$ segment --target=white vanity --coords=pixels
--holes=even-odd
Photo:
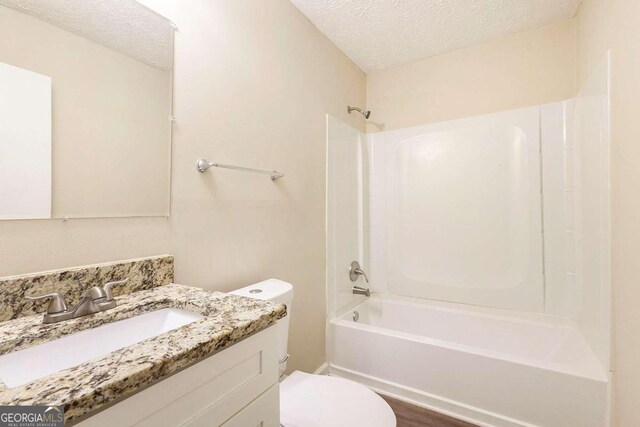
[[[241,427],[254,426],[279,427],[279,401],[277,343],[276,328],[272,326],[220,352],[157,383],[77,424],[82,427],[144,426],[155,427],[175,427],[180,426],[199,427],[226,426]]]

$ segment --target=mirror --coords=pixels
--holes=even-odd
[[[0,219],[22,219],[156,216],[168,216],[170,208],[173,47],[174,27],[170,21],[133,0],[0,0]]]

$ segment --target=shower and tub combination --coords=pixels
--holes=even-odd
[[[591,77],[575,99],[470,118],[366,135],[331,117],[327,117],[328,326],[327,331],[329,374],[359,381],[384,394],[486,426],[598,427],[608,425],[610,320],[609,223],[609,88],[607,59]],[[363,274],[353,276],[352,261],[358,261]],[[355,291],[371,289],[371,296]]]

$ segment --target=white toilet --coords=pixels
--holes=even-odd
[[[321,375],[315,375],[296,371],[280,382],[280,422],[283,427],[396,427],[395,415],[387,403],[378,395],[364,386],[355,382],[340,378]],[[286,304],[288,315],[277,323],[280,352],[280,376],[285,372],[288,357],[287,347],[289,324],[293,294],[292,284],[276,279],[270,279],[265,281],[236,290],[231,294]]]

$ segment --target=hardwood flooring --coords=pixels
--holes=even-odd
[[[382,395],[380,396],[390,405],[396,416],[397,422],[397,427],[477,427],[475,425],[423,408]]]

